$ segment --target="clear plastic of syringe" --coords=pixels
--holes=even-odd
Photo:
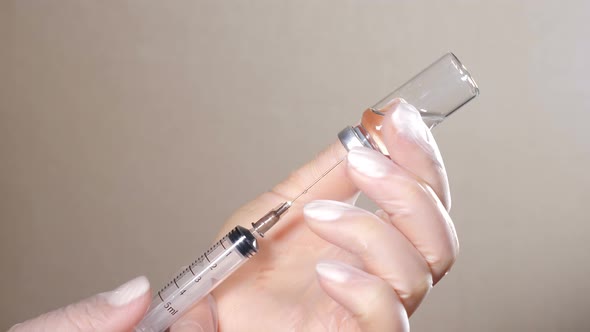
[[[241,226],[236,227],[210,248],[157,292],[148,311],[140,323],[135,327],[135,331],[150,332],[163,332],[196,303],[202,299],[258,251],[257,239],[254,234],[263,237],[266,231],[271,228],[290,207],[293,201],[282,204],[269,212],[256,222],[252,224],[253,228],[249,230]]]

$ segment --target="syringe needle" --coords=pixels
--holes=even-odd
[[[298,195],[293,199],[290,201],[291,205],[298,199],[305,194],[316,184],[323,178],[339,165],[346,159],[346,156],[345,156],[327,170],[312,183]]]
[[[282,215],[286,213],[297,199],[306,193],[316,184],[323,178],[340,164],[347,158],[344,157],[327,170],[304,190],[292,200],[284,202],[275,208],[271,210],[261,218],[252,224],[253,227],[251,231],[257,233],[262,237],[264,237],[264,234],[278,222],[282,216]]]

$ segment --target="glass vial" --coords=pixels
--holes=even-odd
[[[363,113],[360,124],[354,127],[350,126],[342,130],[338,135],[339,139],[347,150],[357,146],[363,146],[375,149],[387,156],[390,156],[382,139],[381,127],[385,112],[399,102],[399,97],[411,104],[419,110],[426,125],[431,129],[441,122],[447,117],[479,94],[479,90],[472,76],[454,54],[447,53],[425,69]]]

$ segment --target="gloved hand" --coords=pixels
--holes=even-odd
[[[218,307],[211,307],[213,314],[207,315],[208,308],[202,304],[193,310],[196,316],[218,316],[219,331],[409,331],[408,318],[416,309],[434,284],[446,274],[458,254],[459,246],[454,226],[447,212],[450,207],[450,197],[446,173],[439,150],[430,132],[414,107],[402,101],[390,104],[382,129],[391,160],[371,149],[361,148],[350,150],[346,160],[298,201],[260,243],[261,251],[213,292]],[[286,200],[290,200],[347,153],[338,141],[272,190],[239,209],[227,222],[220,234],[225,234],[237,224],[247,227],[271,208]],[[382,209],[374,213],[352,206],[360,189]],[[190,313],[181,318],[176,324],[198,323]],[[187,328],[181,331],[201,331]]]
[[[392,160],[368,148],[355,148],[349,152],[346,160],[298,201],[260,243],[261,251],[215,290],[212,297],[200,302],[171,327],[171,332],[188,331],[322,331],[409,331],[408,318],[416,309],[434,284],[445,275],[455,260],[459,246],[453,224],[447,212],[450,202],[446,172],[436,143],[414,107],[404,102],[391,104],[394,109],[387,111],[382,130]],[[130,331],[149,307],[148,281],[141,277],[131,281],[112,293],[98,295],[90,299],[44,315],[14,327],[13,331],[43,330],[100,331]],[[272,190],[237,210],[219,233],[224,235],[238,223],[247,227],[271,208],[294,197],[324,171],[347,154],[341,143],[335,143]],[[352,205],[361,190],[382,209],[372,214]]]
[[[133,327],[143,318],[151,302],[150,285],[146,277],[140,276],[122,285],[113,291],[101,293],[84,300],[50,312],[16,325],[11,328],[8,332],[41,331],[61,331],[114,332],[133,331]],[[217,331],[217,316],[213,316],[215,305],[212,295],[208,297],[193,307],[184,322],[176,323],[176,330],[188,329],[188,331]]]

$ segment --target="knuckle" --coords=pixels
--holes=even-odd
[[[405,285],[398,290],[396,290],[401,300],[405,302],[411,301],[412,302],[420,302],[429,292],[432,287],[433,283],[433,279],[431,273],[424,273],[421,278],[412,278],[412,280],[408,280],[406,285]]]
[[[416,180],[405,175],[396,176],[396,180],[392,190],[377,199],[376,202],[386,210],[389,211],[394,211],[397,216],[407,215],[411,215],[417,212],[416,210],[417,202],[422,202],[427,194],[428,188]]]
[[[390,284],[383,280],[379,280],[378,282],[374,283],[372,287],[366,290],[366,292],[363,296],[363,301],[359,301],[352,312],[354,320],[358,322],[368,322],[375,321],[381,314],[395,310],[395,303],[399,303],[401,299],[394,288]]]
[[[439,254],[426,256],[426,260],[432,271],[435,277],[435,282],[442,278],[451,267],[454,263],[456,259],[458,251],[454,245],[453,248],[446,248],[442,250]]]
[[[401,177],[400,185],[403,190],[404,196],[410,197],[414,199],[417,197],[423,197],[428,190],[429,190],[429,186],[425,183],[409,175],[404,174]]]
[[[358,304],[354,313],[354,317],[358,320],[366,320],[370,319],[373,315],[373,313],[377,308],[381,307],[384,302],[388,302],[385,299],[390,296],[394,295],[394,291],[390,285],[384,282],[378,282],[374,284],[374,285],[364,296],[365,300],[359,303]]]
[[[97,307],[95,301],[84,301],[79,303],[68,305],[61,310],[66,323],[72,330],[85,331],[101,330],[104,325],[108,321],[108,317],[104,311]]]
[[[448,236],[446,236],[446,240],[441,242],[438,248],[434,249],[430,254],[425,257],[431,269],[435,275],[442,275],[453,265],[457,258],[459,253],[459,247],[460,249],[458,238],[452,225],[452,221],[447,217],[445,221],[449,227],[447,228]]]
[[[380,249],[375,246],[381,242],[383,238],[383,234],[381,229],[374,227],[370,227],[374,225],[367,223],[359,223],[356,230],[355,234],[360,234],[359,236],[355,236],[351,237],[351,241],[349,243],[350,248],[348,248],[351,253],[360,257],[366,261],[372,261],[375,255],[375,252]]]

